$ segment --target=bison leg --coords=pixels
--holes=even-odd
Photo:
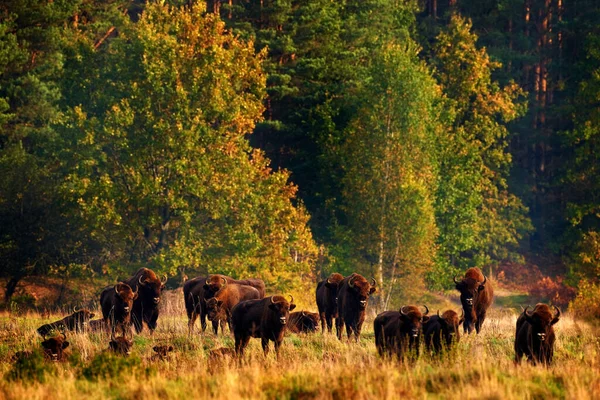
[[[207,325],[206,321],[207,317],[207,314],[204,307],[201,304],[200,307],[200,320],[202,331],[203,332],[205,332]]]
[[[275,350],[277,359],[279,359],[280,349],[281,345],[283,341],[284,340],[276,340],[274,343]]]
[[[486,313],[484,310],[478,317],[478,318],[475,324],[476,333],[479,334],[482,325],[486,317]]]
[[[322,313],[319,313],[321,324],[322,330],[322,334],[326,333],[325,332],[326,320],[327,317],[324,312],[320,312]]]
[[[326,322],[328,333],[332,334],[333,318],[331,315],[327,315],[329,316],[326,316]]]
[[[354,332],[355,330],[356,341],[358,342],[360,338],[360,336],[362,329],[363,321],[360,321],[355,327]]]
[[[346,331],[348,339],[349,341],[354,329],[352,328],[351,324],[347,323],[345,324],[346,328]]]
[[[239,357],[243,357],[244,351],[249,342],[250,338],[250,336],[243,336],[235,334],[235,349],[236,353]]]
[[[341,318],[336,318],[336,334],[339,340],[343,339],[342,338],[343,325],[344,323]]]
[[[134,309],[131,313],[131,320],[135,328],[135,329],[138,334],[142,331],[143,327],[143,319],[141,310],[136,310]]]
[[[159,314],[158,310],[155,310],[150,316],[146,322],[150,331],[150,333],[153,333],[157,326],[157,321]]]
[[[198,317],[198,312],[197,314],[195,310],[193,312],[188,315],[189,320],[188,321],[188,329],[190,336],[193,332],[194,326],[196,321]]]
[[[216,337],[217,335],[218,337],[219,321],[220,320],[213,320],[212,323],[213,331]]]
[[[267,338],[261,338],[261,343],[262,347],[265,357],[268,355],[269,349],[269,339]]]

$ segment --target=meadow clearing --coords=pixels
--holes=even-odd
[[[380,359],[375,350],[371,315],[367,320],[359,343],[338,340],[330,334],[288,335],[278,361],[273,351],[264,359],[258,338],[252,340],[242,363],[229,359],[209,360],[208,351],[220,347],[233,347],[233,338],[229,335],[216,337],[211,333],[188,335],[187,323],[180,291],[166,296],[157,331],[152,336],[147,331],[134,337],[134,347],[131,357],[123,358],[106,354],[108,335],[97,333],[68,335],[70,355],[68,361],[60,363],[43,362],[19,368],[14,367],[11,357],[16,351],[35,348],[42,341],[34,329],[44,323],[61,318],[60,314],[44,318],[38,313],[21,314],[4,312],[0,316],[0,399],[162,399],[166,398],[185,399],[219,398],[224,399],[368,399],[422,398],[441,399],[449,398],[522,399],[600,399],[600,342],[596,330],[588,323],[575,320],[566,311],[556,326],[557,339],[554,365],[549,368],[513,364],[513,343],[517,310],[501,301],[494,305],[480,335],[461,336],[461,341],[454,351],[438,360],[424,354],[414,364]],[[151,361],[153,345],[172,344],[175,350],[166,361]],[[300,303],[298,309],[315,310],[315,306]],[[442,309],[453,303],[439,304]]]

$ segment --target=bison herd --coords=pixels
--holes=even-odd
[[[211,351],[211,357],[228,356],[242,357],[251,338],[260,338],[263,350],[266,356],[271,340],[278,356],[286,332],[309,333],[318,331],[320,325],[322,333],[332,333],[334,319],[337,338],[341,340],[345,326],[347,337],[359,340],[370,296],[378,290],[375,280],[369,281],[356,272],[346,277],[338,273],[334,273],[317,284],[316,295],[317,313],[305,311],[292,312],[296,307],[292,296],[275,295],[265,296],[265,283],[259,279],[238,280],[219,274],[198,277],[185,282],[183,290],[189,333],[193,332],[195,323],[199,316],[202,332],[206,329],[206,317],[212,324],[213,331],[216,336],[220,326],[222,335],[227,325],[235,340],[234,349],[222,348]],[[377,315],[373,323],[376,349],[380,356],[414,359],[419,356],[422,339],[428,353],[435,355],[452,348],[460,339],[460,325],[465,333],[480,332],[493,298],[493,285],[478,268],[470,268],[461,280],[454,278],[455,286],[460,293],[462,308],[461,316],[454,309],[431,315],[427,306],[404,305],[397,311],[385,311]],[[37,331],[45,340],[41,343],[44,356],[51,361],[63,360],[63,350],[70,346],[65,332],[103,331],[111,334],[107,351],[127,356],[133,347],[132,328],[138,333],[142,331],[145,324],[152,333],[156,328],[159,312],[159,306],[166,279],[161,280],[151,269],[141,268],[130,278],[102,290],[100,297],[102,319],[91,320],[95,315],[87,310],[76,310],[70,315],[58,321],[41,326]],[[519,363],[524,356],[532,363],[551,364],[555,339],[553,327],[560,318],[560,310],[554,306],[555,313],[546,304],[537,304],[533,310],[526,307],[517,319],[515,341],[515,362]],[[153,360],[165,360],[174,349],[171,345],[154,346]],[[32,352],[25,351],[16,353],[15,358],[26,356]],[[55,336],[46,339],[53,331]]]

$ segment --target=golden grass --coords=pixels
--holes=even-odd
[[[133,367],[124,366],[113,378],[87,379],[82,372],[98,354],[108,347],[108,336],[99,334],[72,334],[68,336],[73,354],[68,362],[60,363],[55,372],[51,372],[44,383],[34,382],[8,381],[7,376],[13,365],[10,359],[14,352],[38,346],[41,341],[34,329],[47,321],[36,314],[22,316],[0,315],[0,398],[13,399],[159,399],[170,398],[190,400],[206,398],[243,399],[349,399],[444,398],[531,399],[593,399],[600,397],[600,342],[592,327],[565,315],[556,326],[557,340],[554,365],[549,368],[513,364],[513,343],[516,315],[513,310],[494,308],[480,335],[463,336],[455,353],[439,360],[424,356],[412,364],[379,359],[375,350],[371,319],[367,320],[360,343],[339,341],[332,335],[287,336],[279,360],[272,353],[264,359],[258,338],[252,340],[243,363],[228,361],[210,365],[207,353],[213,348],[233,346],[233,338],[229,336],[215,338],[211,333],[188,335],[186,318],[181,305],[173,298],[166,297],[164,311],[159,320],[159,327],[152,337],[147,332],[135,337],[132,358],[136,361]],[[168,361],[151,362],[152,347],[158,344],[172,344],[175,348]]]

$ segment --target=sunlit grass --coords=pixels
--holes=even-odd
[[[209,351],[220,347],[233,347],[233,339],[230,335],[216,337],[211,333],[188,335],[187,320],[179,306],[166,305],[154,336],[147,332],[135,337],[131,363],[118,363],[117,373],[106,379],[92,369],[111,361],[111,357],[97,358],[108,346],[108,336],[104,334],[68,334],[71,353],[69,361],[59,364],[44,383],[31,383],[6,380],[12,365],[11,357],[16,351],[35,348],[41,341],[34,329],[48,321],[35,314],[15,317],[6,313],[0,315],[0,398],[31,399],[83,398],[90,399],[117,398],[123,399],[206,398],[348,399],[441,398],[541,399],[560,398],[576,399],[597,398],[600,393],[600,343],[591,326],[564,316],[556,326],[557,336],[555,364],[549,368],[513,364],[513,343],[516,315],[513,311],[500,308],[493,309],[481,335],[464,336],[455,351],[437,360],[424,355],[414,363],[382,360],[377,356],[372,329],[372,319],[367,320],[360,342],[339,341],[332,335],[291,335],[286,337],[279,360],[275,358],[272,343],[270,356],[264,357],[258,339],[252,339],[243,362],[227,359],[215,363],[208,359]],[[171,343],[175,349],[166,361],[151,362],[152,346]],[[50,320],[62,317],[54,314]]]

